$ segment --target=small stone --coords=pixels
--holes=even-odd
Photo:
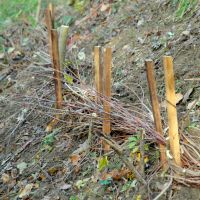
[[[186,36],[189,37],[190,35],[190,31],[187,30],[182,32],[182,36]]]

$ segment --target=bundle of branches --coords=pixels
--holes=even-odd
[[[198,128],[196,134],[194,133],[191,134],[190,132],[188,135],[187,131],[184,131],[181,136],[181,140],[182,160],[182,167],[179,167],[175,165],[172,163],[170,163],[170,166],[175,173],[174,179],[183,184],[189,186],[187,185],[198,186],[199,188],[200,184],[200,152],[199,145],[200,139],[199,135],[200,131]]]
[[[146,139],[155,141],[165,143],[164,139],[156,132],[153,126],[152,114],[145,104],[141,103],[141,108],[138,106],[134,106],[126,105],[122,103],[118,100],[114,98],[109,101],[111,108],[111,113],[110,118],[112,126],[112,131],[133,135],[139,133],[141,129],[145,130]],[[74,94],[76,95],[77,99],[72,103],[69,97],[64,99],[69,99],[69,101],[64,101],[64,106],[66,111],[67,109],[70,115],[75,115],[84,116],[86,119],[93,120],[94,126],[95,129],[101,132],[102,130],[103,116],[104,112],[102,102],[109,100],[104,96],[96,93],[95,89],[84,84],[75,85],[73,86],[66,83],[67,88]],[[100,96],[100,101],[98,104],[95,99],[97,95]]]
[[[62,109],[53,109],[54,99],[52,99],[53,92],[52,88],[47,89],[44,96],[44,91],[42,91],[42,97],[36,96],[20,96],[22,95],[12,96],[12,101],[17,101],[21,104],[28,104],[35,107],[47,108],[48,110],[45,114],[53,117],[58,116],[62,116],[58,119],[66,125],[73,124],[76,129],[80,124],[82,127],[89,126],[92,120],[93,126],[93,133],[101,134],[102,132],[103,117],[104,111],[102,101],[109,101],[111,109],[110,121],[111,119],[112,132],[128,135],[138,135],[143,129],[144,139],[153,142],[165,144],[165,139],[156,132],[154,128],[153,119],[151,111],[144,103],[144,101],[140,98],[140,105],[131,105],[125,104],[114,98],[108,100],[105,96],[98,94],[94,88],[84,83],[78,79],[77,83],[69,84],[63,81],[65,87],[63,96],[64,100]],[[200,166],[199,162],[200,152],[198,147],[199,141],[199,137],[190,135],[185,132],[181,133],[181,144],[183,167],[176,167],[173,163],[169,163],[174,175],[170,176],[179,182],[188,185],[200,185],[199,176],[200,178]],[[49,80],[48,84],[52,82],[52,71],[47,68],[41,68],[35,67],[36,70],[32,70],[33,75],[46,76]],[[98,95],[100,100],[97,104],[96,97]],[[69,118],[74,118],[72,123]],[[40,86],[39,90],[43,89]],[[68,119],[66,121],[66,115]]]

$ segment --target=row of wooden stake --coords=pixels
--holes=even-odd
[[[103,103],[104,114],[103,115],[103,129],[102,127],[103,134],[110,135],[111,129],[111,116],[110,118],[111,108],[110,104],[111,98],[111,79],[112,57],[112,48],[105,48],[103,55],[103,59],[101,59],[102,52],[101,47],[97,46],[94,49],[94,60],[95,74],[96,100],[97,103]],[[179,166],[181,166],[181,160],[179,139],[177,114],[176,105],[175,87],[173,67],[173,60],[171,56],[164,56],[163,59],[165,79],[166,91],[167,110],[168,114],[169,134],[170,149],[175,162]],[[55,91],[56,97],[56,108],[61,109],[63,100],[62,93],[61,70],[61,57],[59,57],[58,39],[58,35],[57,30],[54,29],[54,14],[52,4],[49,5],[46,11],[46,21],[48,32],[49,37],[50,53],[52,60],[52,64],[54,68]],[[146,60],[145,62],[148,82],[154,118],[155,128],[158,133],[163,136],[163,132],[158,98],[157,95],[156,82],[154,74],[154,65],[152,60]],[[162,166],[165,168],[167,167],[166,146],[160,143],[159,148],[160,148],[161,162]],[[57,123],[59,116],[56,116],[54,120],[51,122],[51,126]],[[109,145],[104,143],[104,150],[109,150]]]

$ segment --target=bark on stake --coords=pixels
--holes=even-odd
[[[112,57],[112,49],[110,48],[106,48],[104,54],[104,78],[103,85],[104,83],[103,92],[104,97],[103,104],[104,111],[103,122],[103,133],[107,135],[109,135],[111,131],[111,125],[110,116],[111,108],[110,104],[111,96],[111,75]],[[111,148],[110,147],[107,143],[104,143],[104,150],[107,151]]]
[[[149,87],[151,101],[153,112],[155,127],[157,132],[162,136],[163,136],[163,132],[161,118],[160,110],[159,105],[158,99],[157,95],[156,82],[154,74],[154,64],[152,60],[146,60],[145,62],[147,74],[147,78]],[[161,163],[163,167],[163,169],[166,169],[167,165],[166,153],[166,149],[164,145],[160,144],[159,145],[160,151]]]
[[[179,138],[178,127],[178,123],[176,106],[175,87],[174,75],[173,66],[173,61],[171,56],[164,56],[163,60],[164,64],[165,81],[166,89],[166,94],[167,108],[168,116],[169,134],[170,148],[172,152],[173,157],[176,165],[181,166],[180,144]]]
[[[58,34],[56,30],[54,29],[52,30],[51,31],[52,47],[52,58],[54,70],[55,89],[56,97],[56,107],[57,109],[61,109],[62,107],[62,86],[61,77],[60,64],[59,59],[58,42]]]
[[[46,24],[48,33],[49,47],[49,51],[51,58],[52,56],[52,43],[51,34],[51,30],[54,29],[54,10],[52,4],[49,4],[46,10],[45,17]]]
[[[98,103],[102,102],[100,100],[102,96],[103,88],[103,70],[100,59],[100,55],[101,47],[97,46],[95,46],[94,49],[94,59],[95,75],[95,80],[96,96],[96,102]]]

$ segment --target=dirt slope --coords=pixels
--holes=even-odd
[[[129,181],[135,180],[127,175],[118,180],[110,181],[104,177],[111,171],[123,169],[124,165],[116,155],[111,153],[110,163],[114,163],[103,175],[97,170],[98,159],[101,155],[101,143],[98,137],[94,137],[90,151],[75,157],[69,157],[87,138],[88,126],[82,126],[83,119],[75,116],[67,115],[63,116],[62,120],[50,135],[45,132],[46,125],[55,115],[52,73],[48,54],[47,33],[43,23],[34,30],[25,24],[20,24],[2,33],[7,48],[16,47],[8,55],[6,64],[2,58],[0,62],[0,170],[1,175],[0,186],[0,199],[17,199],[20,195],[24,199],[135,199],[153,199],[163,188],[169,179],[159,177],[160,172],[154,173],[149,193],[144,193],[142,186],[130,186]],[[97,45],[104,47],[113,47],[113,66],[112,70],[113,82],[112,88],[113,96],[123,102],[136,106],[139,101],[135,93],[143,100],[146,105],[150,107],[144,60],[148,58],[154,59],[158,89],[159,99],[162,103],[165,97],[163,68],[162,63],[162,55],[173,55],[177,93],[185,94],[191,89],[191,94],[177,105],[179,117],[180,118],[187,112],[187,108],[190,103],[199,98],[200,92],[199,78],[200,74],[200,8],[199,4],[194,12],[187,15],[180,21],[175,20],[175,8],[167,1],[140,0],[142,1],[122,1],[98,3],[94,1],[82,14],[75,12],[72,7],[64,8],[57,6],[56,11],[57,21],[64,16],[74,15],[74,23],[70,26],[66,57],[75,67],[79,65],[82,79],[92,86],[94,72],[92,58],[93,47]],[[183,187],[175,183],[169,192],[163,196],[163,199],[198,199],[200,195],[198,190]],[[193,125],[199,138],[199,103],[190,114],[189,125]],[[151,168],[156,171],[160,161],[155,158]],[[165,112],[162,112],[164,125],[166,126],[166,119]],[[85,55],[85,59],[80,59],[80,51]],[[28,195],[22,195],[24,187]],[[76,99],[72,96],[72,102]],[[156,152],[154,146],[152,152]],[[32,188],[29,191],[26,187]],[[164,106],[161,111],[165,111]]]

